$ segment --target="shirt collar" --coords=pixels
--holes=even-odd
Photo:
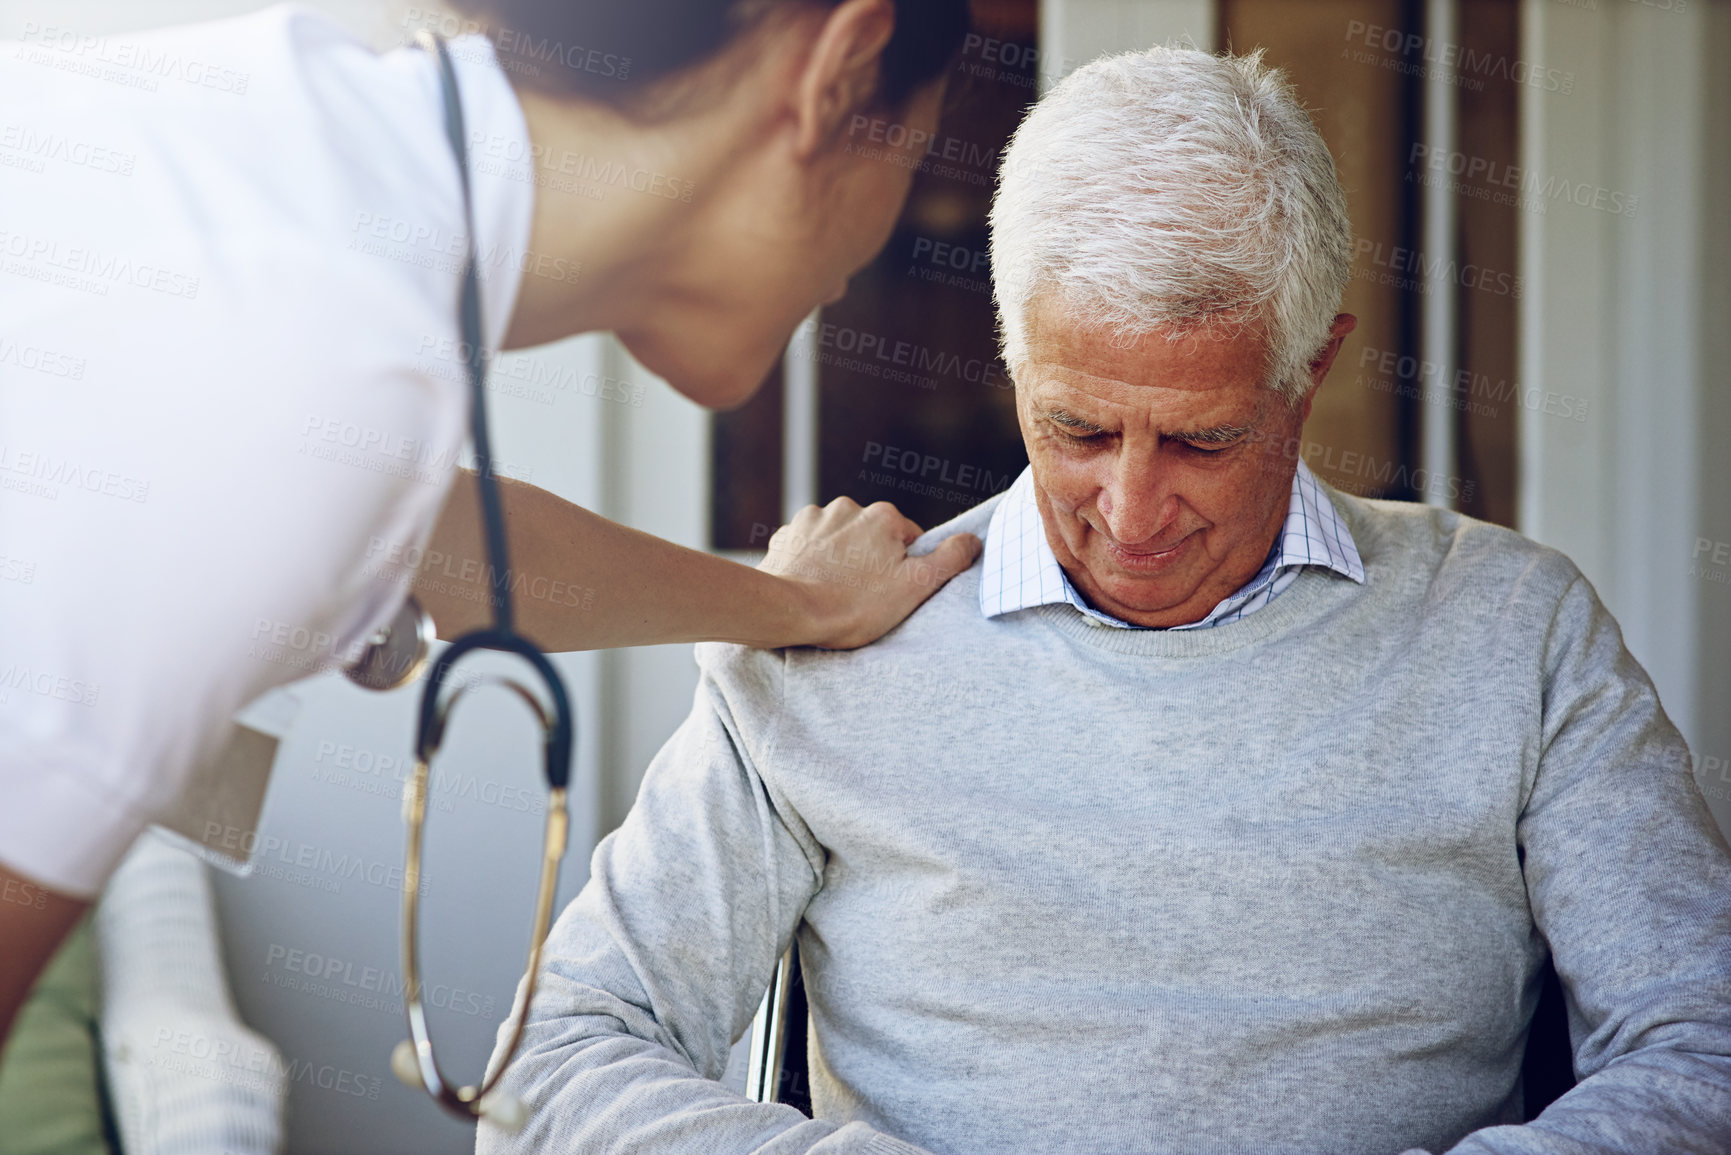
[[[986,533],[980,589],[981,614],[990,617],[1047,604],[1069,604],[1091,618],[1113,627],[1136,628],[1089,605],[1065,575],[1048,543],[1035,499],[1030,467],[1022,472],[994,511]],[[1221,602],[1200,621],[1176,628],[1198,628],[1222,624],[1260,608],[1290,584],[1301,567],[1313,565],[1330,569],[1362,584],[1365,570],[1349,529],[1307,465],[1300,459],[1293,479],[1287,516],[1263,567],[1239,590]]]

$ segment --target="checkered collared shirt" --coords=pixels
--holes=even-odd
[[[1069,604],[1099,623],[1120,628],[1140,628],[1090,607],[1064,573],[1048,543],[1034,498],[1031,469],[1023,471],[994,511],[986,535],[980,591],[981,612],[988,618],[1042,604]],[[1263,566],[1247,583],[1200,620],[1173,629],[1205,628],[1235,621],[1268,604],[1295,581],[1302,566],[1316,565],[1334,570],[1357,582],[1364,582],[1364,568],[1348,528],[1302,459],[1294,475],[1287,518]]]

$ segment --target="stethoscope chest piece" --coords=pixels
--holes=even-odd
[[[370,690],[389,691],[407,685],[420,677],[427,664],[432,642],[436,636],[435,625],[430,615],[411,594],[390,621],[372,636],[359,659],[343,671],[350,681]]]

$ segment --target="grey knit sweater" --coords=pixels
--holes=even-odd
[[[1509,532],[1443,511],[1332,495],[1364,556],[1366,585],[1312,570],[1256,615],[1204,632],[1098,628],[1068,605],[982,618],[975,567],[878,644],[853,653],[704,646],[694,712],[653,763],[628,821],[595,851],[590,882],[557,922],[526,1042],[508,1079],[535,1111],[516,1138],[482,1125],[479,1152],[1076,1153],[1731,1152],[1731,855],[1693,782],[1687,749],[1591,588],[1567,559]],[[814,1121],[785,1106],[748,1104],[715,1081],[795,933],[808,981]],[[1524,1127],[1519,1061],[1547,947],[1565,984],[1580,1085]],[[989,502],[931,535],[987,527]]]

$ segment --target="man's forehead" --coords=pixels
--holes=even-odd
[[[1067,399],[1083,403],[1097,401],[1112,405],[1171,407],[1256,407],[1260,400],[1253,378],[1240,382],[1223,375],[1181,375],[1162,373],[1157,367],[1145,366],[1122,375],[1107,375],[1053,361],[1031,361],[1017,377],[1031,397],[1048,405],[1063,405]]]
[[[1225,371],[1193,374],[1163,372],[1161,366],[1143,364],[1117,377],[1098,372],[1101,366],[1080,367],[1057,360],[1030,360],[1016,376],[1016,385],[1037,415],[1077,417],[1087,423],[1112,426],[1150,422],[1164,432],[1207,429],[1227,425],[1252,425],[1261,420],[1273,395],[1255,375],[1240,375]]]
[[[1134,403],[1133,396],[1144,393],[1213,394],[1221,402],[1230,392],[1248,395],[1261,388],[1267,367],[1266,346],[1260,326],[1218,326],[1177,334],[1161,330],[1138,334],[1116,333],[1101,326],[1079,323],[1061,308],[1037,302],[1028,315],[1026,362],[1017,376],[1040,393],[1073,391],[1113,401]]]

